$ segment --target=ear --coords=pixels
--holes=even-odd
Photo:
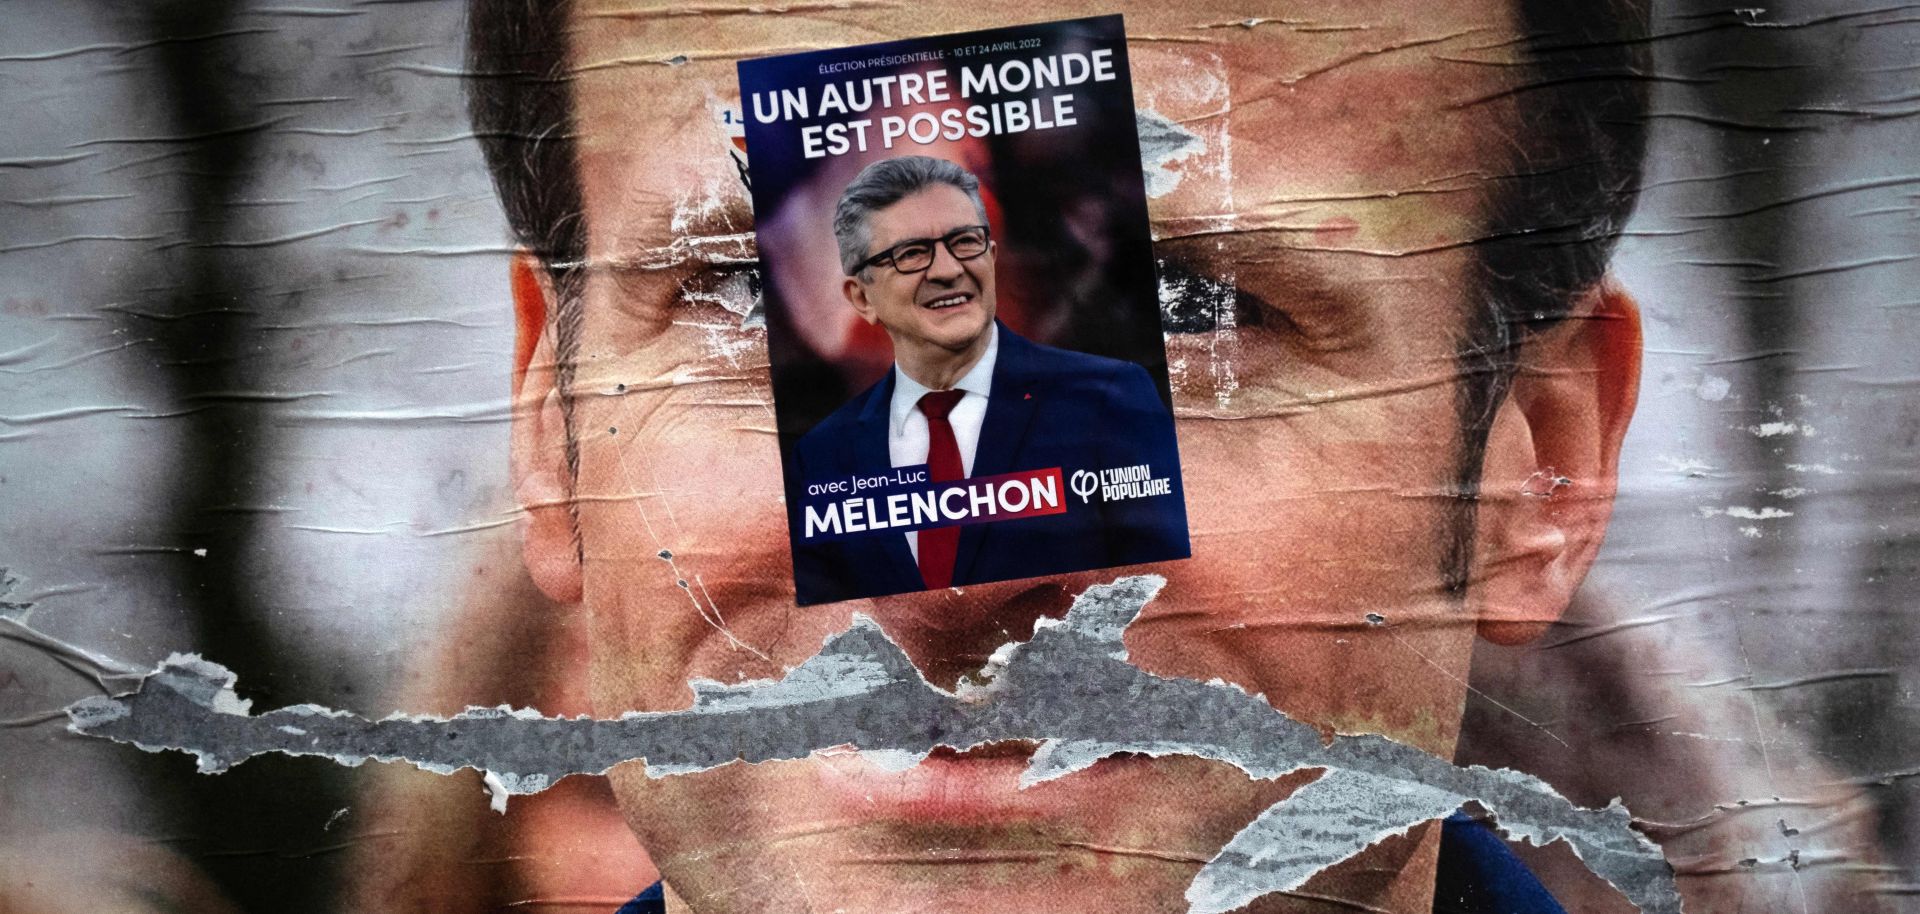
[[[1512,646],[1537,638],[1561,616],[1595,560],[1610,519],[1618,481],[1619,451],[1637,398],[1641,353],[1640,319],[1637,304],[1609,278],[1583,297],[1572,315],[1524,343],[1510,395],[1501,406],[1490,433],[1482,476],[1473,572],[1466,593],[1483,638]]]
[[[522,549],[524,563],[531,579],[548,597],[559,603],[578,603],[582,594],[582,574],[575,519],[572,510],[572,474],[566,460],[567,434],[557,383],[556,352],[550,320],[557,301],[550,274],[535,256],[522,251],[511,262],[511,286],[516,318],[511,427],[511,474],[518,502],[525,515]]]
[[[867,294],[865,285],[857,277],[849,276],[843,280],[843,294],[858,315],[870,325],[876,323],[877,317]]]

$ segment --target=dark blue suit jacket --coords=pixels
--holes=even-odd
[[[1097,495],[1087,504],[1067,490],[1061,494],[1069,509],[1063,514],[962,526],[952,582],[962,585],[1188,557],[1190,550],[1172,417],[1147,372],[1137,364],[1039,345],[1017,336],[1001,324],[990,395],[971,475],[979,477],[1060,466],[1064,485],[1076,469],[1091,472],[1148,463],[1152,476],[1172,479],[1171,494],[1105,503]],[[852,474],[883,475],[891,469],[887,437],[894,370],[878,383],[840,408],[799,439],[788,462],[797,600],[802,605],[920,590],[925,587],[902,532],[887,531],[829,542],[803,543],[799,497],[807,483],[842,478]]]

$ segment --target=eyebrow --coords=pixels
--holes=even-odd
[[[731,197],[719,206],[702,210],[689,216],[683,234],[690,236],[725,236],[751,232],[754,224],[754,216],[750,204],[737,197]]]
[[[688,217],[684,225],[666,244],[624,251],[608,259],[602,266],[617,273],[662,270],[690,264],[713,266],[747,266],[759,264],[751,209],[742,201],[735,199]]]

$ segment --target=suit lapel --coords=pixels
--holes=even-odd
[[[878,475],[891,469],[888,429],[895,378],[893,369],[875,387],[861,413],[853,437],[843,444],[847,449],[844,465],[854,467],[861,475]],[[917,564],[903,534],[884,534],[854,538],[848,541],[850,546],[868,556],[866,560],[856,562],[854,566],[884,568],[890,586],[881,592],[920,589],[923,583]]]
[[[1032,344],[1000,325],[998,347],[988,407],[975,454],[971,478],[994,476],[1026,468],[1017,465],[1027,437],[1041,392],[1035,390],[1036,377],[1032,367],[1035,351]],[[954,579],[956,583],[972,581],[971,568],[991,534],[992,522],[963,527],[957,548]]]

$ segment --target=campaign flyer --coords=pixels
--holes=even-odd
[[[798,603],[805,605],[1184,558],[1190,551],[1123,23],[1118,15],[934,37],[744,61],[738,71]]]

